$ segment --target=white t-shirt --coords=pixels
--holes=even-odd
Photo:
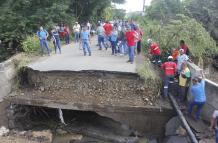
[[[212,117],[215,118],[217,118],[218,116],[218,110],[215,110],[213,113]]]
[[[180,54],[177,58],[177,70],[180,72],[182,69],[182,64],[185,63],[189,60],[188,56],[185,54],[181,55]]]
[[[77,24],[73,26],[74,33],[75,32],[80,32],[80,24]]]

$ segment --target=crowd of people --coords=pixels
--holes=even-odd
[[[173,48],[170,54],[167,58],[166,62],[162,63],[161,56],[163,56],[159,47],[158,44],[151,39],[148,39],[147,41],[149,49],[148,51],[151,56],[151,62],[161,67],[164,72],[163,85],[164,83],[163,91],[163,95],[164,99],[168,96],[170,87],[173,83],[177,82],[179,87],[177,100],[181,103],[187,102],[188,92],[190,91],[192,98],[188,105],[187,111],[190,116],[192,116],[193,108],[196,107],[196,111],[194,117],[196,121],[200,120],[201,111],[206,101],[205,86],[205,78],[203,72],[198,76],[193,77],[189,68],[188,63],[192,61],[189,58],[190,54],[189,49],[187,45],[184,40],[181,40],[177,48]],[[104,22],[98,21],[96,31],[99,51],[100,50],[111,48],[111,54],[115,56],[119,55],[122,56],[128,55],[129,59],[127,62],[133,64],[135,59],[136,53],[139,54],[141,53],[141,44],[143,33],[139,26],[131,20],[127,21]],[[74,39],[75,44],[81,42],[84,56],[88,55],[91,56],[92,52],[90,46],[90,36],[92,32],[91,24],[88,22],[82,27],[77,21],[73,27]],[[54,45],[56,54],[58,50],[61,54],[61,46],[60,37],[65,37],[66,44],[70,44],[69,38],[70,32],[69,27],[62,25],[61,27],[55,26],[51,32],[52,38]],[[45,47],[49,56],[51,51],[49,48],[47,40],[49,33],[40,26],[40,30],[36,33],[40,40],[40,44],[42,48]],[[218,118],[218,111],[215,111],[212,117],[210,129],[215,130],[216,136],[216,143],[218,143],[218,130],[217,126]]]
[[[118,54],[122,56],[127,55],[129,56],[129,60],[126,62],[133,64],[136,52],[138,54],[142,53],[141,52],[141,41],[143,33],[140,29],[138,25],[131,20],[127,21],[118,21],[111,23],[113,22],[106,22],[104,23],[99,21],[98,23],[97,32],[96,30],[98,37],[98,42],[99,50],[101,50],[104,48],[107,50],[110,46],[112,51],[112,55],[113,55],[117,56]]]
[[[168,92],[172,83],[178,82],[177,83],[179,87],[178,93],[177,100],[180,103],[187,103],[187,99],[188,91],[190,91],[191,98],[188,104],[187,111],[188,115],[198,121],[201,119],[201,115],[202,109],[206,102],[205,85],[205,77],[203,72],[202,70],[199,76],[193,77],[191,76],[191,72],[188,66],[188,62],[192,62],[189,58],[190,53],[189,49],[184,40],[180,40],[180,46],[177,48],[172,49],[171,55],[169,56],[168,57],[168,61],[165,62],[161,64],[161,51],[157,44],[150,39],[148,39],[149,49],[150,47],[150,53],[152,56],[152,63],[156,64],[157,65],[161,65],[161,69],[163,69],[164,73],[164,77],[163,79],[164,83],[163,96],[165,99],[168,95]],[[216,143],[218,143],[218,110],[215,110],[212,116],[210,126],[210,130],[215,132],[215,137]],[[196,107],[195,115],[193,116],[192,116],[193,108]]]

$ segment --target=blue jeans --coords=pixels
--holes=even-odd
[[[98,44],[100,49],[102,49],[102,44],[106,49],[106,46],[104,42],[104,36],[100,35],[98,35]]]
[[[188,111],[190,115],[191,114],[194,106],[197,106],[197,110],[195,115],[197,120],[201,119],[200,118],[200,115],[203,107],[205,103],[206,102],[198,102],[192,101],[189,105]]]
[[[215,137],[216,143],[218,143],[218,128],[216,128],[215,131]]]
[[[57,53],[57,48],[61,54],[61,44],[60,39],[55,39],[55,44],[54,42],[55,49],[55,53]]]
[[[70,44],[70,37],[69,33],[66,33],[65,38],[65,42],[66,44]]]
[[[173,83],[174,77],[173,75],[165,75],[164,80],[164,97],[167,97],[168,96],[169,86],[172,81]]]
[[[82,43],[84,55],[86,55],[87,51],[91,57],[91,51],[90,47],[89,42],[88,40],[82,40]]]
[[[46,39],[40,39],[40,46],[43,54],[44,52],[44,46],[47,50],[48,55],[50,55],[50,50]]]
[[[134,62],[134,58],[135,52],[134,54],[135,48],[135,46],[129,46],[128,48],[129,60],[130,62]]]
[[[116,54],[117,52],[116,45],[117,47],[117,42],[115,41],[111,41],[112,50],[112,54]]]
[[[75,32],[74,34],[74,38],[75,42],[79,42],[79,32]]]
[[[127,54],[128,52],[127,44],[126,41],[121,41],[120,46],[119,44],[119,49],[121,54]]]

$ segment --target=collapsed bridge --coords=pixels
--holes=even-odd
[[[160,100],[160,81],[155,79],[147,78],[143,78],[138,74],[137,69],[139,67],[144,66],[143,57],[139,56],[135,64],[129,64],[125,62],[128,58],[124,57],[111,57],[108,51],[106,52],[94,51],[95,53],[93,57],[84,57],[80,55],[80,51],[70,48],[63,49],[63,55],[55,55],[46,59],[40,60],[25,67],[21,70],[20,75],[21,78],[20,83],[21,85],[19,89],[15,89],[9,96],[5,97],[6,100],[13,104],[34,106],[81,111],[92,111],[102,116],[110,118],[117,122],[124,124],[136,131],[140,134],[159,138],[163,135],[165,123],[174,115],[174,111],[168,102]]]

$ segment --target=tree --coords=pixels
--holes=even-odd
[[[126,0],[10,0],[4,1],[6,0],[0,0],[0,26],[1,24],[0,31],[0,39],[3,43],[2,47],[3,46],[0,50],[5,52],[1,59],[5,59],[7,54],[10,55],[18,51],[22,50],[21,44],[24,39],[29,35],[31,35],[36,32],[40,25],[44,26],[48,31],[54,25],[62,23],[67,23],[70,27],[74,22],[72,21],[78,20],[82,22],[83,21],[91,20],[96,21],[102,18],[104,9],[111,6],[111,2],[120,3],[124,3]]]

